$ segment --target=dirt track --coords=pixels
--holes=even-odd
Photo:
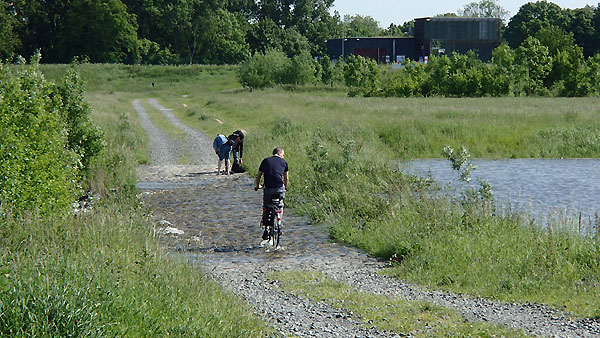
[[[400,333],[383,332],[371,327],[343,310],[332,308],[323,303],[310,301],[278,291],[265,281],[265,273],[276,270],[317,270],[364,291],[395,296],[409,300],[425,300],[456,309],[468,320],[481,320],[525,329],[529,334],[550,337],[600,337],[600,322],[591,320],[573,321],[567,315],[536,304],[524,305],[491,301],[440,292],[425,292],[417,286],[379,275],[377,271],[386,265],[357,250],[329,242],[325,229],[310,224],[307,219],[295,216],[288,209],[284,216],[283,250],[269,252],[259,246],[262,231],[259,227],[261,194],[252,190],[253,184],[249,175],[216,176],[216,157],[211,147],[212,139],[198,131],[183,125],[170,111],[155,100],[148,100],[150,104],[167,116],[175,128],[181,128],[189,138],[183,143],[172,140],[152,123],[145,113],[146,103],[136,99],[133,103],[151,140],[153,165],[146,165],[138,168],[140,196],[150,207],[156,219],[158,229],[168,226],[182,230],[183,234],[161,236],[169,247],[187,256],[191,262],[204,266],[206,271],[223,285],[244,298],[263,316],[278,324],[282,336],[309,337],[392,337],[407,336],[410,332]],[[189,165],[176,165],[177,153],[185,152],[194,162]],[[293,175],[293,162],[289,170]]]

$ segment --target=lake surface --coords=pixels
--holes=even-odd
[[[527,212],[537,219],[546,222],[550,219],[561,219],[568,218],[578,223],[580,214],[583,223],[592,226],[597,213],[600,213],[600,159],[511,159],[509,160],[473,160],[472,162],[477,168],[471,174],[471,182],[469,186],[478,187],[478,177],[491,183],[493,192],[500,208],[504,210],[512,209]],[[406,172],[425,177],[429,175],[441,184],[448,184],[452,187],[460,187],[464,188],[465,184],[458,181],[458,175],[452,168],[449,160],[417,160],[400,163],[400,168]]]

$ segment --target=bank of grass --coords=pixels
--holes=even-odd
[[[173,67],[151,67],[135,71],[119,68],[114,71],[124,74],[113,86],[139,98],[156,97],[187,123],[212,135],[217,132],[228,133],[240,128],[247,130],[244,160],[251,172],[276,144],[284,146],[290,167],[291,187],[288,196],[289,205],[317,221],[329,224],[333,239],[359,247],[370,253],[393,261],[392,274],[432,287],[505,300],[541,302],[573,311],[577,316],[600,317],[600,266],[600,246],[597,238],[582,238],[555,224],[552,232],[534,227],[524,227],[518,216],[496,217],[477,199],[451,201],[432,194],[428,184],[397,171],[392,161],[404,158],[440,157],[443,145],[467,146],[474,157],[496,158],[515,157],[599,157],[597,146],[600,98],[491,98],[469,99],[419,98],[404,99],[382,98],[348,98],[343,90],[324,88],[280,88],[261,91],[225,90],[238,88],[232,68],[207,71],[210,67],[190,67],[189,76],[169,75]],[[136,92],[136,86],[159,77],[170,85]],[[93,80],[92,93],[114,95],[102,81]],[[85,65],[91,68],[103,66]]]
[[[273,284],[294,295],[328,303],[333,307],[344,309],[363,322],[365,326],[374,326],[379,329],[416,337],[528,337],[523,331],[481,322],[469,322],[455,311],[423,301],[408,301],[393,297],[373,294],[357,290],[344,283],[331,280],[321,273],[310,271],[287,271],[271,273],[269,277],[273,280]]]
[[[137,79],[128,84],[118,79],[112,86],[102,82],[115,78],[126,79],[117,75],[127,73],[120,65],[84,65],[82,74],[90,74],[87,97],[94,107],[93,120],[105,131],[106,147],[90,167],[88,179],[82,184],[84,189],[91,188],[95,197],[92,210],[77,216],[66,210],[61,214],[38,216],[34,210],[17,214],[7,213],[4,208],[0,221],[0,335],[11,337],[35,336],[120,337],[164,336],[187,337],[259,337],[272,335],[272,328],[267,327],[243,301],[226,292],[199,269],[162,249],[153,235],[154,224],[145,215],[147,211],[136,201],[136,163],[148,162],[147,145],[131,101],[146,94],[145,90],[138,92]],[[66,66],[49,65],[41,68],[59,79],[66,70]],[[123,91],[114,91],[108,87],[119,88]]]

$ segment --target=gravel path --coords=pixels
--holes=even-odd
[[[167,109],[154,100],[149,103],[160,110],[174,126],[183,130],[187,136],[188,151],[197,151],[194,165],[177,165],[169,151],[152,151],[153,164],[137,168],[142,200],[150,206],[159,227],[178,228],[183,234],[163,236],[165,245],[186,255],[191,262],[204,266],[206,271],[224,286],[247,300],[255,309],[257,313],[276,325],[281,336],[306,337],[394,337],[409,336],[410,332],[398,333],[384,332],[371,327],[345,311],[279,291],[265,279],[268,272],[286,270],[317,270],[332,278],[349,284],[360,290],[410,300],[424,300],[458,310],[467,320],[490,322],[523,329],[531,335],[550,337],[600,337],[600,320],[573,320],[566,314],[538,304],[518,304],[493,301],[442,292],[428,292],[415,285],[377,274],[386,264],[370,257],[358,250],[329,242],[325,229],[309,224],[308,219],[285,213],[282,240],[285,250],[269,252],[259,246],[261,231],[258,225],[260,217],[261,193],[252,191],[253,183],[249,175],[216,176],[216,158],[211,147],[211,139],[194,129],[184,125]],[[144,108],[137,99],[133,103],[150,138],[153,149],[171,149],[181,147],[143,117]]]

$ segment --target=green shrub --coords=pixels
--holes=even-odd
[[[87,169],[91,159],[98,154],[104,145],[101,131],[92,123],[89,117],[92,109],[83,101],[83,87],[78,75],[72,68],[69,71],[63,88],[46,80],[38,70],[39,54],[34,57],[34,64],[17,74],[13,74],[0,63],[0,95],[3,99],[0,103],[0,119],[2,127],[0,131],[0,201],[3,209],[12,208],[19,210],[38,210],[43,213],[67,207],[74,199],[79,187],[83,170]]]
[[[286,73],[289,72],[291,61],[284,53],[278,50],[270,49],[263,53],[257,53],[246,61],[242,63],[238,69],[238,77],[241,84],[251,88],[262,88],[271,87],[285,82]]]
[[[366,97],[375,95],[378,90],[378,86],[380,79],[380,73],[376,63],[373,59],[352,55],[346,59],[347,63],[344,73],[345,85],[350,88],[348,95],[351,96],[362,95]]]
[[[82,81],[78,74],[72,66],[68,71],[64,83],[64,87],[59,87],[62,100],[62,105],[61,109],[66,116],[67,125],[68,147],[77,153],[81,162],[82,169],[87,169],[91,159],[97,155],[104,147],[102,131],[91,121],[90,116],[92,109],[84,100],[84,90]]]
[[[61,109],[62,105],[59,88],[45,80],[35,64],[17,75],[11,74],[6,67],[0,63],[0,126],[0,202],[3,209],[0,213],[5,212],[8,207],[20,210],[30,210],[37,208],[41,213],[68,206],[73,199],[77,188],[77,175],[81,158],[74,149],[68,147],[68,124]]]

